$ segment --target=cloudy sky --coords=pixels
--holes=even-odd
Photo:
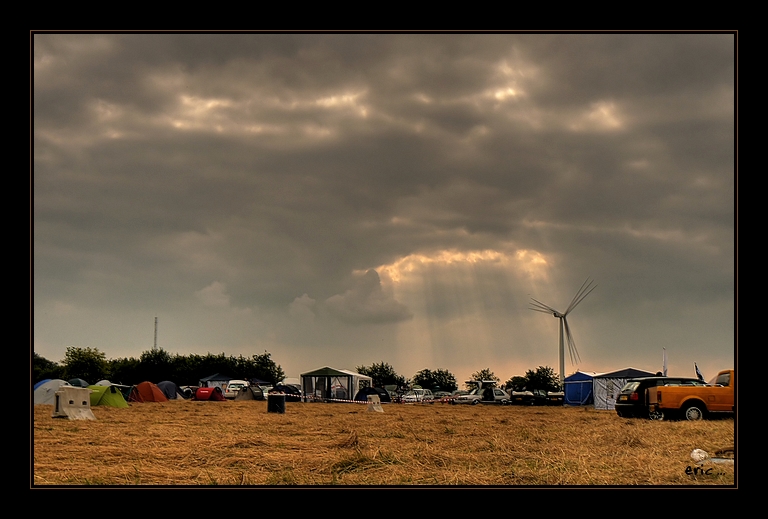
[[[572,365],[566,352],[566,371],[610,371],[630,366],[657,372],[666,347],[670,374],[691,375],[696,361],[706,378],[735,364],[735,38],[733,34],[669,34],[34,34],[33,39],[33,348],[41,356],[60,362],[68,346],[97,347],[109,358],[136,357],[153,347],[155,316],[158,320],[158,346],[172,353],[251,355],[268,351],[289,377],[326,365],[344,369],[386,361],[407,378],[422,369],[449,369],[460,381],[487,367],[503,380],[543,365],[558,370],[558,319],[529,309],[532,297],[563,312],[587,278],[597,286],[568,316],[581,362]]]

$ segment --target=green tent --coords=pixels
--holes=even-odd
[[[90,397],[91,406],[103,405],[112,407],[125,408],[129,407],[118,386],[113,385],[105,386],[92,385],[87,388],[91,390]]]

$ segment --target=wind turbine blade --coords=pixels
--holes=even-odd
[[[580,362],[580,358],[578,352],[576,348],[575,341],[572,334],[566,318],[562,317],[565,329],[567,342],[572,365]]]
[[[551,307],[533,298],[530,298],[535,302],[530,304],[530,309],[533,310],[551,314],[554,313],[559,313],[558,311]]]
[[[567,315],[571,311],[585,298],[595,289],[597,285],[592,284],[595,282],[589,280],[589,278],[587,278],[578,291],[574,297],[572,301],[566,310],[562,315]]]

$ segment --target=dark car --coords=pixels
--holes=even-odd
[[[298,402],[302,400],[302,393],[300,388],[291,384],[278,384],[268,391],[270,393],[281,393],[285,394],[285,398],[286,402]]]
[[[530,406],[539,405],[563,405],[564,392],[549,392],[545,390],[537,389],[531,390],[511,392],[511,403],[515,405],[526,405]]]
[[[630,379],[622,388],[616,400],[615,407],[618,416],[623,417],[637,417],[655,419],[660,419],[660,415],[649,411],[650,404],[654,403],[656,395],[655,390],[656,386],[673,385],[707,385],[703,382],[694,377],[675,377],[652,376],[646,377]]]

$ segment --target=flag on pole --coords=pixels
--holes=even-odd
[[[667,355],[666,348],[663,348],[663,369],[662,373],[665,378],[667,375]]]
[[[704,378],[697,365],[695,361],[694,363],[695,371],[697,376],[700,381],[704,382]]]

